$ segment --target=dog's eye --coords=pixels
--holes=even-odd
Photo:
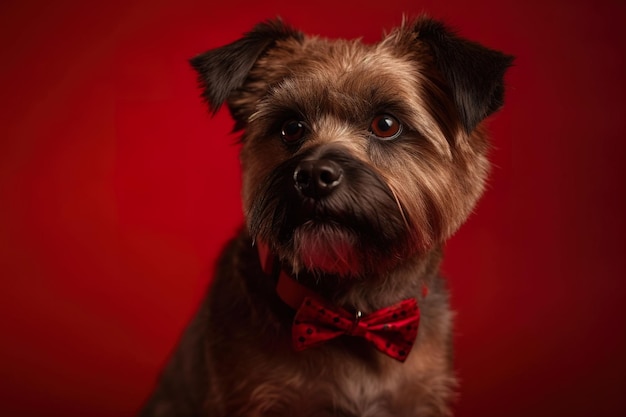
[[[281,130],[281,136],[283,140],[287,143],[293,143],[298,141],[302,138],[304,134],[306,129],[304,124],[300,121],[293,119],[287,121],[282,125]]]
[[[375,117],[372,121],[370,127],[370,131],[377,137],[383,139],[393,139],[400,135],[402,131],[402,126],[398,120],[394,117],[390,115],[386,114],[382,114]]]

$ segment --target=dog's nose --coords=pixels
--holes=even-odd
[[[343,170],[339,164],[329,159],[320,159],[316,160],[305,160],[299,163],[294,172],[294,180],[296,188],[305,196],[316,199],[324,197],[330,194],[338,187],[342,180],[343,176]]]

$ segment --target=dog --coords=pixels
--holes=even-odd
[[[242,193],[245,225],[222,253],[211,288],[163,372],[156,388],[141,412],[141,416],[361,416],[450,416],[457,386],[452,360],[452,318],[446,286],[439,273],[443,244],[469,216],[484,189],[489,170],[487,134],[482,121],[503,106],[505,74],[514,58],[461,37],[439,21],[423,15],[413,21],[405,21],[375,44],[308,36],[277,19],[260,23],[238,41],[191,58],[204,98],[213,113],[226,103],[241,137]]]

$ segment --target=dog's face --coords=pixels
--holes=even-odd
[[[254,238],[265,241],[293,272],[305,271],[349,277],[377,274],[409,258],[428,251],[450,236],[467,217],[482,192],[489,166],[486,156],[487,144],[480,122],[502,105],[504,73],[512,58],[457,37],[439,23],[423,17],[411,25],[402,25],[377,44],[367,45],[357,41],[331,41],[314,37],[309,38],[277,21],[261,24],[239,41],[194,58],[191,63],[199,72],[206,100],[214,111],[226,101],[239,129],[243,129],[241,158],[243,169],[243,203],[249,229]]]

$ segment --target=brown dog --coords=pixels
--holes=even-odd
[[[391,31],[379,44],[308,37],[276,20],[260,24],[240,40],[194,58],[191,63],[198,72],[205,98],[213,112],[226,102],[242,135],[243,202],[247,225],[223,252],[211,291],[187,331],[142,414],[146,416],[448,416],[456,383],[451,360],[451,315],[446,288],[438,273],[442,244],[464,222],[482,192],[489,167],[486,155],[488,144],[480,122],[503,105],[503,77],[513,58],[458,37],[441,23],[424,17]]]

